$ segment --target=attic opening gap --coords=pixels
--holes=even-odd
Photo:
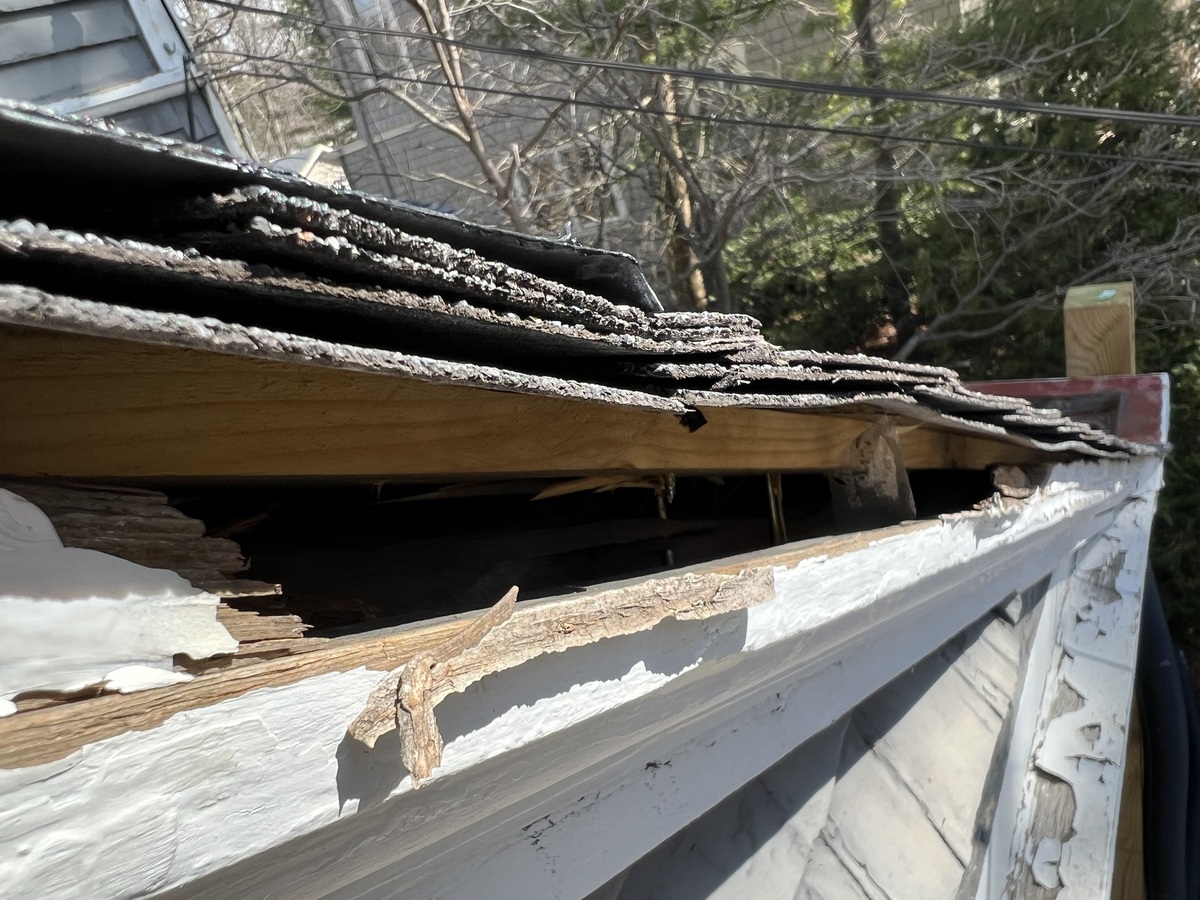
[[[204,522],[208,534],[236,540],[249,564],[240,577],[282,585],[280,598],[230,600],[231,604],[250,611],[266,604],[300,617],[310,627],[309,636],[345,635],[488,607],[515,584],[522,600],[566,594],[600,583],[685,568],[729,556],[766,549],[781,542],[818,538],[857,530],[838,521],[828,478],[820,474],[713,475],[674,478],[664,475],[426,483],[166,486],[174,507]],[[919,518],[967,509],[993,492],[984,471],[938,471],[912,472],[911,482]]]

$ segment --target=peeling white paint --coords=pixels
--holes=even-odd
[[[179,714],[151,732],[133,732],[89,746],[62,761],[0,773],[0,795],[5,814],[0,822],[0,884],[6,897],[135,898],[181,883],[337,819],[337,754],[347,726],[378,679],[378,672],[362,671],[316,677],[288,687],[256,691],[209,708]]]
[[[117,678],[116,690],[136,689],[124,667],[150,668],[171,674],[176,653],[200,659],[237,650],[237,643],[215,619],[219,597],[198,590],[174,572],[147,568],[97,551],[64,547],[47,517],[32,504],[9,491],[0,490],[0,622],[0,699],[10,699],[26,691],[76,691]]]
[[[363,669],[313,678],[179,713],[157,728],[102,740],[56,763],[0,773],[0,844],[18,851],[0,857],[0,881],[18,896],[139,897],[229,869],[187,890],[189,896],[324,896],[343,890],[353,897],[430,896],[578,896],[596,887],[1004,599],[1038,579],[1110,523],[1148,465],[1134,461],[1064,465],[1045,490],[1026,503],[988,509],[873,542],[863,549],[775,568],[776,600],[708,623],[667,620],[648,631],[543,656],[490,676],[439,704],[439,723],[446,741],[443,764],[416,794],[387,738],[370,754],[344,733],[382,676]],[[545,814],[558,824],[538,831],[536,847],[523,829]],[[79,877],[75,859],[93,859],[92,882]],[[279,847],[245,868],[230,869],[246,857]]]
[[[861,553],[809,559],[790,569],[775,572],[777,591],[806,597],[806,603],[769,603],[751,610],[745,649],[759,649],[845,615],[847,611],[877,609],[884,615],[880,602],[907,584],[937,578],[964,566],[974,569],[992,552],[1002,559],[1024,540],[1036,542],[1038,534],[1094,506],[1103,505],[1110,496],[1123,494],[1129,489],[1124,476],[1134,465],[1090,463],[1071,463],[1056,467],[1052,478],[1029,502],[1016,504],[994,501],[978,512],[945,516],[941,527],[911,534],[891,535],[870,543],[870,565],[864,565]],[[836,585],[836,590],[825,590],[826,585]]]
[[[126,694],[157,687],[162,687],[191,681],[193,676],[185,672],[174,672],[148,666],[131,665],[118,668],[106,675],[103,684],[105,691]]]
[[[1117,595],[1104,604],[1096,601],[1093,586],[1081,584],[1075,595],[1080,601],[1064,610],[1061,641],[1064,651],[1058,676],[1084,699],[1082,707],[1047,721],[1044,740],[1035,757],[1038,768],[1070,784],[1076,800],[1073,834],[1063,845],[1059,873],[1064,886],[1060,899],[1107,896],[1111,891],[1117,827],[1142,608],[1142,595],[1147,561],[1149,536],[1155,507],[1153,496],[1131,500],[1108,533],[1083,555],[1074,578],[1083,583],[1093,572],[1113,564],[1121,565],[1114,584]]]
[[[1002,790],[993,843],[978,898],[1001,897],[1023,858],[1031,866],[1035,879],[1048,876],[1047,841],[1061,841],[1055,886],[1061,881],[1060,900],[1109,896],[1112,885],[1114,855],[1141,616],[1141,603],[1155,499],[1162,477],[1162,461],[1149,461],[1109,527],[1067,563],[1060,589],[1050,592],[1029,666],[1030,673],[1047,672],[1045,679],[1022,697],[1005,786]],[[1076,805],[1070,835],[1037,835],[1035,827],[1037,786],[1043,772],[1071,786]],[[1053,705],[1064,685],[1081,697],[1080,708],[1053,715]]]
[[[1047,890],[1053,890],[1061,886],[1059,869],[1062,853],[1062,845],[1060,840],[1045,838],[1038,842],[1031,865],[1032,874],[1035,882],[1041,887]]]

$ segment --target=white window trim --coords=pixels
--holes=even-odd
[[[182,76],[184,69],[184,59],[189,49],[183,37],[183,31],[170,10],[165,0],[126,0],[127,6],[141,33],[145,44],[161,73],[177,72]]]
[[[68,98],[48,105],[50,109],[61,114],[87,114],[93,116],[112,115],[156,100],[183,93],[185,84],[182,67],[176,71],[162,72],[116,86],[107,90],[85,96]]]

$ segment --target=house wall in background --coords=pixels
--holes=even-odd
[[[240,154],[240,144],[210,87],[189,62],[191,49],[167,0],[14,0],[0,7],[0,96],[47,106],[57,112],[105,119],[124,129],[200,143]]]

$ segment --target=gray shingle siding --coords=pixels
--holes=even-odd
[[[368,126],[359,130],[364,146],[345,153],[342,161],[350,183],[355,188],[435,205],[484,224],[507,225],[512,223],[491,194],[476,159],[460,140],[427,122],[398,100],[376,94],[359,106],[360,119]],[[719,63],[743,71],[785,77],[797,74],[800,62],[834,50],[835,40],[807,5],[798,3],[773,13],[731,50],[733,59],[723,58]],[[642,178],[625,177],[620,188],[627,221],[605,221],[603,228],[576,222],[575,239],[623,250],[645,259],[658,258],[663,248],[648,238],[646,225],[656,213],[649,187]],[[507,161],[512,145],[524,148],[541,127],[551,107],[543,101],[481,95],[475,114],[495,163]],[[959,15],[960,0],[912,0],[903,13],[915,21],[928,22]],[[519,65],[505,57],[482,61],[478,70],[499,74],[501,83],[510,80],[519,91]],[[578,107],[573,121],[564,117],[564,128],[577,134],[596,127],[601,115],[591,108]],[[424,47],[398,49],[372,38],[380,60],[396,59],[398,53],[426,56]],[[387,27],[420,29],[404,16],[393,13],[384,15],[379,22]],[[547,220],[539,223],[541,231],[555,234],[567,223]],[[400,90],[409,86],[380,79],[378,84]],[[553,135],[541,145],[553,146]]]
[[[183,60],[187,47],[166,5],[138,0],[5,0],[0,5],[0,96],[46,105],[59,111],[102,117],[124,128],[236,151],[228,126],[220,128],[217,121],[225,115],[215,107],[215,97],[194,78],[186,78]]]

